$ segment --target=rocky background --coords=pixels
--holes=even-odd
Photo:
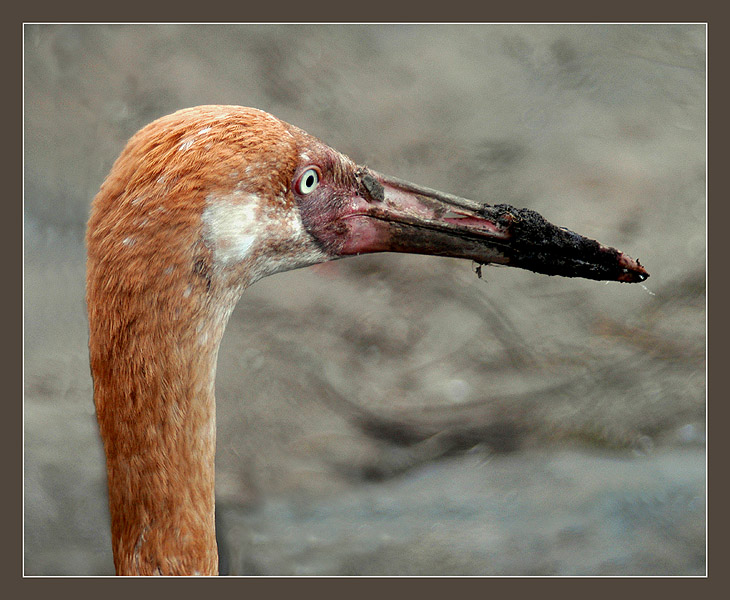
[[[95,422],[86,344],[83,234],[91,200],[129,136],[147,122],[180,108],[200,104],[238,104],[263,108],[379,171],[473,199],[533,208],[550,220],[637,256],[652,275],[644,286],[561,279],[508,268],[484,267],[481,280],[467,261],[394,255],[360,257],[272,277],[251,287],[234,313],[221,348],[218,372],[218,532],[223,570],[228,574],[417,575],[696,575],[705,573],[705,117],[705,27],[689,25],[527,26],[81,26],[25,27],[25,574],[30,575],[100,575],[113,573],[106,502],[104,460]]]

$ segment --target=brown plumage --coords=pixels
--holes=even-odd
[[[181,111],[146,126],[129,141],[94,200],[87,235],[88,258],[87,289],[90,358],[97,415],[106,455],[114,558],[118,574],[216,574],[218,565],[214,526],[215,376],[217,353],[227,320],[244,289],[262,276],[352,254],[388,250],[463,257],[483,263],[499,262],[554,274],[638,282],[647,276],[641,265],[621,253],[541,221],[535,213],[504,206],[490,207],[393,180],[359,166],[304,132],[259,110],[227,106],[207,106]],[[527,220],[530,230],[518,229]]]

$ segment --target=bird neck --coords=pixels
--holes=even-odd
[[[134,289],[109,285],[108,281],[130,281],[128,276],[117,277],[92,261],[88,288],[90,312],[90,350],[96,410],[106,453],[114,560],[118,574],[173,575],[185,574],[216,575],[218,566],[214,519],[215,400],[214,383],[218,350],[227,319],[240,293],[215,298],[204,276],[155,289],[155,277],[148,277],[145,284]]]

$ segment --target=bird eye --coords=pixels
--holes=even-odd
[[[296,189],[299,193],[304,195],[309,194],[317,188],[320,178],[319,170],[315,168],[309,168],[304,171],[297,181],[296,185]]]

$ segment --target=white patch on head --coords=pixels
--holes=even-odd
[[[220,199],[209,197],[202,216],[204,227],[204,234],[213,251],[213,256],[216,263],[227,266],[244,261],[249,255],[258,238],[263,232],[262,225],[257,217],[258,210],[261,200],[258,196],[251,194],[245,195],[240,192],[234,192],[231,199]]]
[[[195,140],[195,137],[188,137],[190,138],[185,138],[180,144],[179,148],[177,149],[180,151],[184,151],[189,149],[193,144]]]
[[[330,258],[319,247],[306,230],[297,209],[286,210],[278,203],[237,188],[225,197],[209,196],[202,215],[204,241],[212,251],[215,265],[224,268],[233,266],[254,258],[248,266],[248,283],[274,273],[323,262]]]
[[[203,135],[211,130],[211,127],[205,127],[197,132],[197,133],[183,139],[178,147],[178,151],[185,151],[189,149],[193,145],[196,140],[197,136]]]

